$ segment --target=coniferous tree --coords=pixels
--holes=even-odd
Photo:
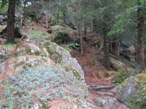
[[[138,21],[137,27],[138,29],[137,30],[138,34],[137,39],[137,57],[138,59],[137,60],[139,65],[140,65],[143,69],[145,65],[144,60],[144,33],[143,35],[144,31],[144,15],[143,10],[144,6],[143,5],[140,1],[141,0],[137,0],[137,23]]]
[[[9,0],[8,12],[7,17],[8,15],[7,26],[7,42],[12,43],[14,43],[15,42],[14,37],[14,31],[15,17],[15,0]]]

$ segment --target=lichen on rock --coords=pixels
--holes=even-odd
[[[146,99],[146,76],[145,72],[142,73],[137,75],[133,77],[129,78],[117,87],[116,88],[117,95],[117,99],[123,102],[131,107],[131,108],[136,109],[144,109],[146,106],[146,101],[145,103]]]
[[[0,108],[9,108],[9,104],[10,102],[14,109],[15,108],[21,109],[22,107],[24,108],[28,108],[28,109],[32,108],[36,105],[41,109],[45,106],[45,107],[49,107],[53,109],[54,102],[54,100],[56,104],[58,101],[63,102],[65,103],[64,107],[60,106],[62,105],[57,105],[57,108],[60,108],[71,107],[69,108],[75,107],[78,109],[88,108],[89,109],[97,109],[96,107],[92,105],[90,100],[88,97],[88,91],[84,78],[84,74],[81,68],[76,59],[72,58],[69,52],[55,43],[49,42],[49,43],[45,41],[44,42],[41,41],[41,47],[39,43],[35,44],[34,42],[23,42],[17,45],[13,52],[12,53],[11,57],[6,60],[2,63],[0,65],[0,77],[3,73],[7,77],[0,79],[0,83],[4,90],[3,92],[0,92],[0,97],[4,98],[0,100]]]

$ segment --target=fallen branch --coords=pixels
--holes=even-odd
[[[110,92],[97,92],[97,94],[105,96],[109,96],[114,97],[116,95],[114,93]]]
[[[108,85],[110,86],[90,86],[89,89],[98,90],[106,89],[110,89],[114,88],[113,84],[112,86]]]

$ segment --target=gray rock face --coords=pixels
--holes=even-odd
[[[146,97],[145,99],[146,95],[146,91],[145,90],[146,84],[145,79],[146,81],[146,75],[142,73],[143,74],[140,74],[134,77],[132,77],[128,79],[120,85],[117,87],[116,88],[117,99],[122,102],[128,105],[133,109],[146,109],[144,108],[146,105]]]
[[[136,101],[140,101],[138,99],[138,94],[137,96],[136,91],[140,89],[140,84],[135,84],[135,79],[134,78],[128,83],[127,83],[125,87],[117,94],[117,98],[122,101],[126,100],[126,102],[129,98],[133,99],[136,99]]]
[[[95,100],[97,107],[101,107],[101,106],[105,105],[106,101],[106,100],[100,98],[96,98]]]
[[[69,54],[69,50],[68,52],[67,50],[52,42],[49,42],[51,43],[47,46],[50,51],[53,52],[52,58],[54,54],[55,56],[55,54],[58,55],[58,61],[56,61],[68,70],[71,69],[69,70],[74,69],[75,69],[74,71],[74,73],[76,69],[78,73],[79,71],[80,73],[80,75],[76,74],[76,76],[80,76],[83,80],[84,78],[84,73],[81,67],[78,63],[76,59],[71,57],[70,52]]]
[[[19,10],[19,12],[16,8],[15,15],[15,21],[17,22],[21,20],[22,19],[21,15],[22,17],[23,12]],[[7,24],[7,14],[3,14],[5,15],[0,15],[0,25],[4,25]]]
[[[15,109],[22,109],[20,108],[30,109],[34,108],[35,105],[38,105],[39,109],[43,109],[44,105],[47,108],[51,107],[53,109],[67,108],[72,109],[98,109],[98,108],[92,105],[90,100],[88,97],[88,92],[86,84],[84,80],[81,80],[84,78],[82,69],[81,68],[75,59],[72,58],[68,51],[64,49],[53,43],[49,43],[47,47],[44,43],[41,47],[33,43],[29,42],[23,42],[19,44],[18,44],[14,50],[11,57],[6,60],[2,63],[0,65],[0,84],[2,87],[3,91],[0,90],[0,97],[3,99],[0,99],[0,109],[4,109],[4,107],[9,108],[9,103],[11,103],[11,107]],[[12,101],[12,100],[8,98],[12,96],[13,102]],[[63,102],[64,106],[61,106]],[[4,92],[9,92],[7,93],[2,93]],[[79,76],[80,78],[77,77]],[[32,107],[30,108],[27,107]]]
[[[109,106],[109,109],[116,109],[116,104],[117,100],[114,98],[110,98],[106,99],[106,100]]]
[[[3,25],[7,23],[7,15],[0,15],[0,24]]]
[[[116,98],[112,97],[105,96],[102,98],[97,98],[94,100],[96,104],[96,106],[101,108],[102,109],[129,109],[129,108],[122,104],[119,104],[119,103]]]

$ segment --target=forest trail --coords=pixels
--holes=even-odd
[[[116,88],[116,84],[113,84],[112,80],[114,77],[115,71],[108,71],[103,65],[104,54],[103,54],[102,50],[98,51],[96,47],[90,43],[91,41],[94,45],[94,41],[95,43],[99,43],[100,37],[96,34],[91,33],[87,33],[86,38],[87,40],[85,41],[84,39],[83,44],[84,55],[81,55],[80,50],[78,49],[74,49],[70,51],[72,57],[76,58],[78,62],[81,66],[84,72],[85,76],[85,80],[89,90],[89,96],[92,101],[92,104],[97,106],[98,107],[96,102],[95,101],[96,97],[97,98],[104,100],[110,99],[112,103],[112,101],[116,103],[116,104],[113,103],[114,106],[116,106],[117,107],[112,107],[108,106],[113,104],[109,102],[109,103],[110,104],[105,103],[103,106],[101,106],[101,109],[129,109],[128,106],[125,105],[118,101],[117,101],[116,97],[116,93],[114,91],[115,86]],[[45,32],[48,31],[43,27],[39,28]],[[73,36],[69,38],[72,38],[73,40],[74,36]]]
[[[103,65],[103,64],[99,59],[103,57],[103,56],[100,50],[100,53],[96,53],[95,48],[90,46],[89,45],[87,42],[84,42],[84,54],[83,56],[81,55],[79,50],[72,50],[71,53],[72,56],[77,59],[83,70],[85,74],[85,79],[86,83],[88,86],[89,92],[89,96],[91,99],[93,104],[96,105],[98,104],[95,101],[96,98],[101,98],[102,100],[107,99],[111,99],[116,102],[116,106],[115,109],[119,109],[123,109],[123,105],[124,106],[124,108],[128,109],[129,108],[118,101],[116,99],[116,95],[113,89],[115,88],[116,84],[113,84],[112,81],[114,71],[107,71],[107,70]],[[113,109],[115,108],[109,108],[108,104],[104,104],[106,105],[101,106],[101,108],[106,109]]]

